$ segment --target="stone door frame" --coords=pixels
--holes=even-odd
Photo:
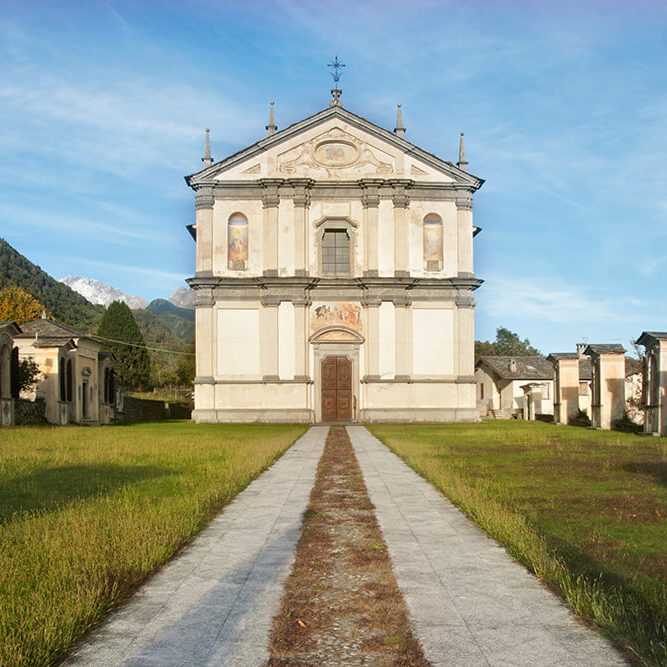
[[[360,392],[360,371],[359,356],[360,348],[365,339],[354,331],[354,339],[349,340],[318,340],[318,333],[311,337],[311,343],[313,347],[314,359],[314,389],[315,423],[322,423],[322,380],[321,373],[323,360],[330,356],[339,356],[348,358],[351,362],[352,417],[353,422],[358,421]]]

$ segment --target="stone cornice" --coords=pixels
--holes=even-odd
[[[397,307],[409,307],[418,303],[448,301],[461,308],[474,308],[473,291],[482,284],[481,280],[474,278],[423,279],[374,277],[335,279],[304,277],[281,278],[277,277],[233,278],[198,275],[186,281],[197,292],[196,307],[212,307],[216,301],[255,301],[267,306],[276,306],[283,302],[290,302],[302,306],[309,306],[313,301],[344,300],[358,301],[366,306],[378,306],[383,302],[391,302]]]
[[[378,205],[380,200],[386,199],[393,200],[397,204],[410,203],[405,199],[432,201],[456,201],[460,208],[470,208],[472,200],[472,189],[452,183],[438,183],[413,181],[409,188],[396,187],[391,183],[402,179],[367,179],[344,181],[301,179],[261,179],[257,181],[243,181],[211,182],[208,188],[216,199],[226,200],[245,199],[266,199],[271,202],[288,197],[294,199],[295,203],[306,197],[310,200],[331,200],[362,199],[372,206]],[[313,181],[307,184],[299,183],[292,185],[292,181]]]

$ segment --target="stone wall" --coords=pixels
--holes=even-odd
[[[138,398],[127,395],[123,397],[123,412],[117,414],[117,422],[158,421],[168,419],[189,419],[191,415],[191,406],[187,403],[178,403],[147,399]]]

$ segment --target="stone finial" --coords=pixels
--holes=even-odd
[[[275,133],[278,129],[275,123],[274,112],[274,102],[272,99],[270,102],[270,109],[269,122],[265,129],[267,130],[267,136],[270,136]]]
[[[202,157],[202,161],[205,168],[210,167],[213,161],[211,156],[210,145],[210,129],[206,127],[205,143],[205,147],[204,156]]]
[[[47,319],[47,314],[45,309],[43,309],[41,317],[41,319]]]
[[[338,88],[333,88],[335,89],[331,89],[332,99],[330,102],[330,107],[342,107],[342,103],[340,99],[341,93],[342,95],[342,90]]]
[[[400,138],[404,138],[405,128],[403,125],[402,113],[401,104],[397,104],[397,117],[396,126],[394,129],[394,133]]]
[[[464,138],[464,134],[462,131],[460,134],[459,159],[458,157],[457,167],[465,172],[467,169],[468,163],[466,159],[465,153]]]

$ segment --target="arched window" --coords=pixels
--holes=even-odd
[[[69,403],[73,400],[73,382],[74,380],[73,375],[72,360],[68,358],[66,368],[66,390],[66,399]]]
[[[59,362],[58,374],[59,380],[59,387],[60,401],[66,401],[67,397],[67,389],[66,366],[66,361],[64,357],[60,357]]]
[[[424,244],[423,248],[424,256],[424,263],[426,271],[441,271],[443,267],[443,225],[442,218],[438,215],[434,213],[428,213],[423,220],[423,234]]]
[[[12,394],[11,390],[12,388],[11,378],[12,374],[12,348],[10,344],[4,344],[0,351],[0,398],[9,398]]]
[[[14,398],[19,398],[20,391],[19,382],[19,368],[20,364],[19,357],[19,351],[18,347],[13,347],[11,355],[11,396]]]
[[[244,270],[247,268],[248,254],[248,220],[243,214],[238,212],[232,214],[228,220],[228,268],[232,270]]]

